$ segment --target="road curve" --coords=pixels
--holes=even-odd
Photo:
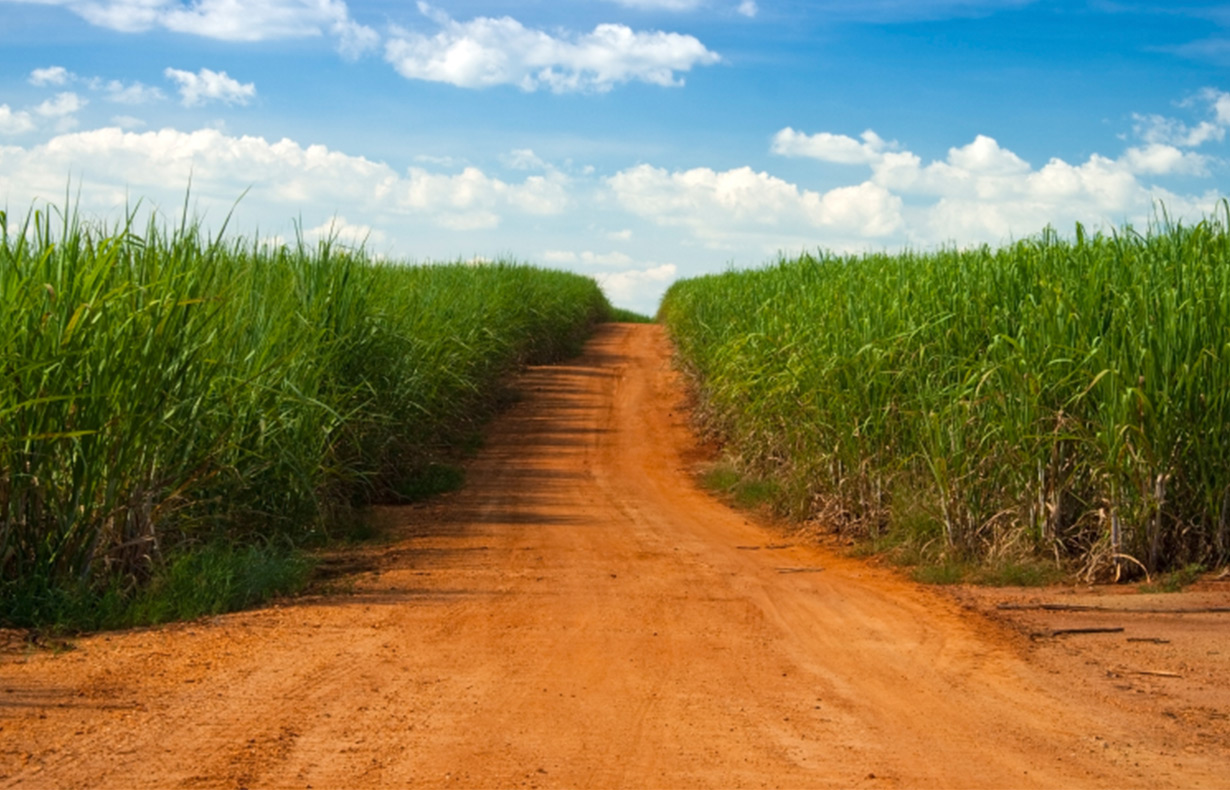
[[[308,788],[367,787],[1214,787],[1225,781],[1223,767],[1207,756],[1166,754],[1148,735],[1088,700],[1067,679],[1034,667],[1009,632],[894,574],[784,537],[698,491],[690,478],[696,457],[664,335],[657,326],[612,325],[602,328],[581,357],[562,365],[532,369],[518,383],[523,396],[493,427],[486,447],[468,468],[466,488],[430,506],[383,510],[390,541],[360,550],[338,592],[201,622],[85,638],[65,654],[6,650],[0,657],[0,787]]]

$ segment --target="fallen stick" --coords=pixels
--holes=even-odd
[[[1118,633],[1125,631],[1124,627],[1092,627],[1088,628],[1076,628],[1056,629],[1045,631],[1032,633],[1030,638],[1047,638],[1066,635],[1083,634]]]
[[[824,570],[822,567],[779,567],[776,572],[783,573],[801,573],[820,572]]]
[[[1126,671],[1141,675],[1162,677],[1171,678],[1182,678],[1182,675],[1173,672],[1161,670],[1128,670]]]
[[[1128,637],[1126,641],[1129,642],[1149,643],[1158,644],[1169,644],[1171,640],[1154,637]]]
[[[1081,612],[1085,611],[1100,612],[1112,612],[1118,614],[1189,614],[1230,613],[1230,606],[1224,607],[1161,608],[1117,608],[1093,605],[1071,604],[1053,604],[1049,603],[1033,604],[1021,604],[1004,602],[997,605],[999,610],[1036,610]]]

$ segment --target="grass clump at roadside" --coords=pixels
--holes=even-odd
[[[701,477],[700,482],[706,488],[729,498],[732,503],[741,508],[750,510],[771,505],[780,494],[780,486],[772,479],[759,479],[749,478],[740,473],[738,466],[732,462],[727,461],[713,465]]]
[[[654,323],[654,319],[646,315],[624,308],[612,307],[608,321],[618,323]]]
[[[104,227],[83,222],[71,212],[39,208],[14,224],[0,211],[0,616],[8,625],[33,626],[50,620],[87,627],[145,622],[241,606],[294,587],[305,562],[297,547],[323,538],[368,503],[413,498],[458,485],[454,458],[468,446],[501,397],[501,380],[521,364],[554,360],[577,352],[594,324],[610,317],[610,307],[593,279],[509,262],[412,266],[381,262],[329,240],[278,245],[207,235],[195,224]],[[162,605],[148,596],[175,600],[185,577],[199,587],[222,588],[220,603]]]
[[[676,344],[681,366],[696,387],[701,418],[741,462],[740,475],[779,482],[779,507],[798,519],[813,518],[885,548],[915,547],[915,559],[945,578],[970,578],[1000,566],[1005,578],[1028,578],[1039,561],[1096,579],[1225,562],[1230,550],[1230,314],[1230,204],[1220,214],[1190,227],[1162,220],[1141,234],[1130,228],[1092,235],[1079,226],[1070,240],[1050,231],[1005,247],[844,256],[822,253],[779,262],[760,270],[730,272],[678,282],[666,293],[660,313]]]

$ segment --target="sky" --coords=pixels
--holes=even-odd
[[[186,201],[202,224],[273,242],[332,237],[386,259],[410,262],[511,259],[593,275],[616,304],[651,314],[670,281],[820,250],[853,253],[1010,243],[1050,227],[1071,236],[1077,221],[1091,228],[1145,227],[1159,211],[1191,223],[1211,214],[1230,188],[1230,5],[1222,3],[1013,0],[348,0],[0,0],[0,202],[13,220],[42,205],[73,203],[85,217],[114,223],[134,204],[176,221]]]

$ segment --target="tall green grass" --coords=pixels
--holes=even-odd
[[[473,435],[504,375],[521,363],[550,360],[573,351],[610,306],[592,279],[517,264],[408,266],[379,262],[328,241],[278,246],[205,234],[196,224],[103,227],[83,222],[74,212],[39,208],[15,224],[0,211],[0,602],[0,620],[37,622],[42,592],[139,590],[176,555],[201,545],[266,543],[277,536],[296,540],[326,531],[349,509],[410,489],[453,446]]]
[[[1131,230],[1091,235],[1078,225],[1073,240],[1049,231],[1006,247],[841,257],[820,252],[753,271],[737,271],[675,283],[660,308],[685,369],[694,379],[706,418],[752,474],[776,477],[782,484],[781,506],[801,517],[815,516],[874,537],[901,531],[943,547],[951,557],[994,559],[1031,552],[1078,562],[1091,577],[1141,565],[1157,569],[1228,558],[1230,534],[1230,205],[1223,214],[1190,227],[1162,220],[1143,234]]]

